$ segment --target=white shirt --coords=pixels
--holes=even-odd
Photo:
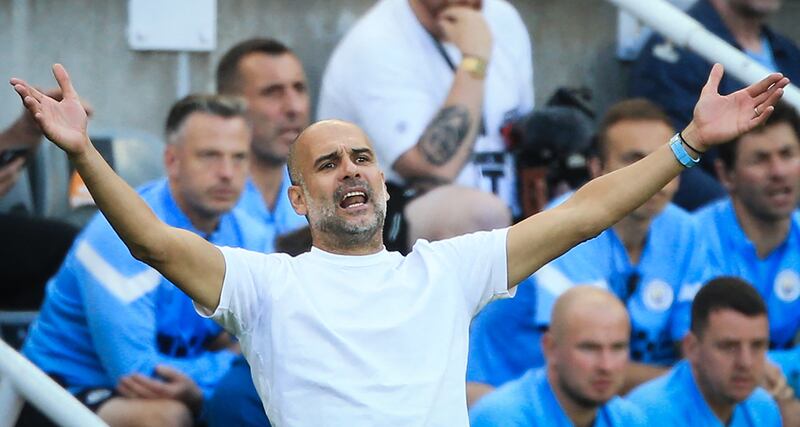
[[[369,10],[348,33],[335,49],[324,73],[317,115],[319,119],[336,118],[353,122],[363,128],[374,144],[380,164],[390,181],[402,184],[403,180],[392,167],[396,160],[415,145],[446,99],[453,81],[454,73],[438,49],[433,38],[418,21],[407,0],[382,0]],[[475,140],[474,153],[505,152],[505,145],[499,130],[505,123],[530,111],[533,106],[532,50],[528,33],[516,10],[504,0],[484,0],[482,11],[493,37],[493,48],[485,82],[483,112],[486,135]],[[498,165],[469,161],[455,181],[459,184],[492,192],[492,180],[484,175],[485,171],[497,169],[504,174],[498,181],[498,194],[511,206],[516,205],[514,170],[511,157],[505,154]],[[458,65],[461,59],[461,53],[452,45],[444,44],[452,63]]]
[[[239,338],[244,354],[251,366],[254,382],[271,422],[278,426],[468,426],[465,392],[465,376],[468,346],[468,331],[471,318],[494,297],[507,296],[506,235],[506,229],[466,235],[432,243],[419,241],[408,256],[386,251],[364,256],[339,256],[316,249],[294,258],[283,254],[264,254],[223,247],[226,270],[219,306],[211,316]],[[208,315],[208,311],[198,307],[198,313]]]

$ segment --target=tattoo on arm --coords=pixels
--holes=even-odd
[[[420,150],[427,161],[433,165],[440,166],[448,162],[455,154],[463,143],[471,127],[471,121],[468,109],[462,106],[454,105],[442,109],[427,127],[418,144]]]

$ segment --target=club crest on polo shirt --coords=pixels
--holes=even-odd
[[[674,292],[671,286],[664,281],[656,279],[646,284],[643,291],[643,300],[644,304],[649,310],[659,312],[667,310],[671,306],[674,299]]]
[[[776,277],[774,285],[774,294],[782,301],[787,302],[794,302],[800,295],[800,276],[794,271],[786,269],[780,272]]]

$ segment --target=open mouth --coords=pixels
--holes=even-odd
[[[346,193],[342,199],[339,205],[342,208],[347,209],[351,209],[360,207],[365,205],[368,200],[366,192],[359,190],[354,190]]]

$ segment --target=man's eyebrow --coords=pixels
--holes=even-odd
[[[337,150],[328,154],[318,157],[315,161],[313,166],[317,167],[322,163],[326,161],[337,159],[339,157],[339,153],[338,150]]]
[[[353,148],[352,150],[351,148],[351,152],[355,154],[362,154],[366,153],[371,155],[373,154],[371,149],[369,148]]]

